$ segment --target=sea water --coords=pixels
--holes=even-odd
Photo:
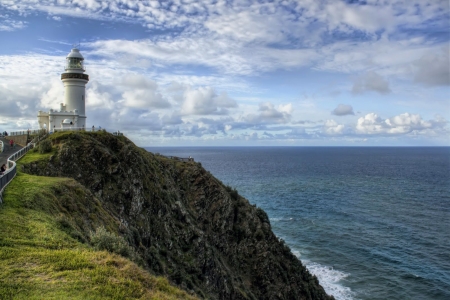
[[[240,194],[266,211],[269,216],[274,233],[288,244],[293,252],[319,280],[326,291],[337,299],[450,299],[450,147],[395,148],[391,147],[220,147],[181,148],[146,148],[152,152],[183,157],[192,157],[225,184],[237,189]]]

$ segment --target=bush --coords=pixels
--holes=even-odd
[[[115,253],[127,258],[134,259],[135,254],[132,248],[128,244],[122,236],[119,236],[113,233],[109,232],[103,227],[100,227],[94,232],[91,231],[90,236],[91,243],[94,248],[98,250],[105,250],[112,253]]]
[[[46,139],[39,143],[39,153],[42,154],[46,153],[51,152],[52,148],[52,144],[51,141]]]
[[[256,214],[262,223],[263,222],[270,224],[270,222],[267,214],[264,210],[260,208],[256,208]]]
[[[239,195],[236,189],[231,187],[227,185],[226,187],[225,185],[225,187],[227,191],[230,195],[232,199],[236,200],[239,199]]]

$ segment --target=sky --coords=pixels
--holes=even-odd
[[[57,109],[64,98],[64,88],[59,75],[64,72],[65,58],[75,44],[79,45],[90,80],[86,87],[86,105],[87,127],[100,126],[110,131],[119,130],[140,146],[450,146],[449,0],[429,0],[258,0],[182,0],[166,1],[144,0],[0,0],[0,131],[38,129],[37,112]]]

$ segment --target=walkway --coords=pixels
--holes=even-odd
[[[1,154],[0,152],[0,166],[7,163],[7,159],[9,157],[16,152],[23,148],[23,147],[17,144],[15,144],[14,148],[11,148],[8,140],[2,137],[0,139],[4,144],[4,150]]]

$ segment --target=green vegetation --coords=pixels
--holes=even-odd
[[[36,151],[32,151],[19,162],[18,174],[4,192],[4,202],[0,209],[0,299],[194,299],[191,295],[170,285],[166,278],[153,276],[128,259],[122,256],[133,257],[133,252],[124,239],[112,233],[117,229],[116,221],[104,213],[99,202],[89,191],[72,179],[67,178],[36,176],[20,173],[22,163],[41,164],[40,159],[49,158],[53,153],[40,154]],[[90,246],[89,241],[95,246]]]
[[[52,146],[51,141],[46,139],[39,143],[38,147],[39,151],[39,153],[43,154],[46,153],[51,152],[52,148]]]
[[[96,229],[96,231],[90,231],[90,242],[94,249],[99,250],[105,250],[109,252],[117,254],[130,259],[136,262],[140,262],[139,256],[135,252],[133,248],[129,245],[123,237],[111,232],[109,232],[102,226]]]

